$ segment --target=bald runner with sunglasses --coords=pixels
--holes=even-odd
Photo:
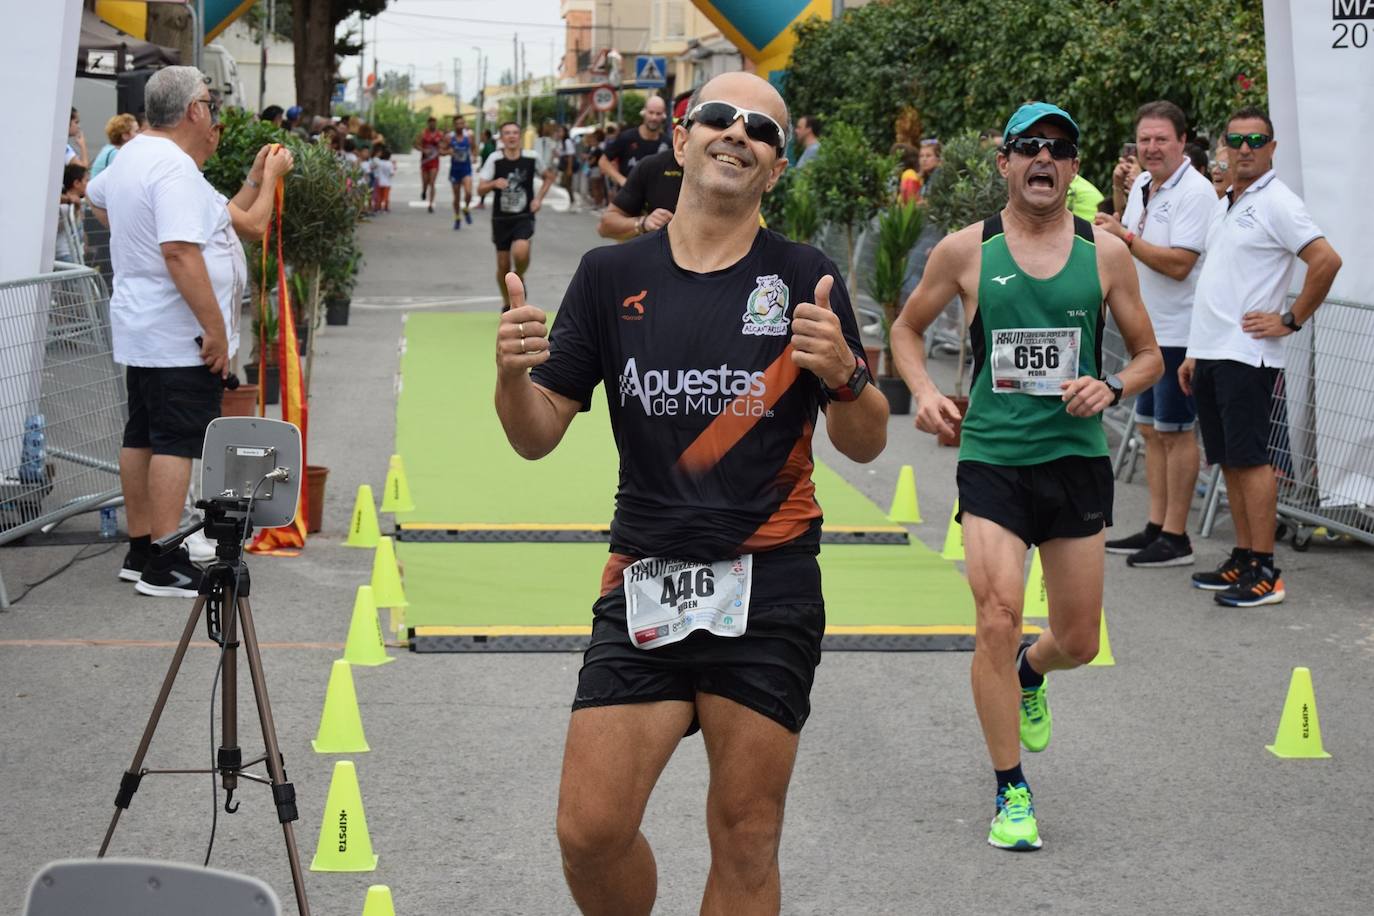
[[[549,453],[603,384],[621,464],[610,550],[575,696],[565,750],[557,820],[565,877],[583,914],[648,915],[658,893],[655,858],[639,826],[650,794],[682,737],[702,731],[709,770],[706,820],[712,859],[700,911],[706,915],[777,914],[782,904],[778,852],[786,797],[826,622],[817,560],[822,519],[812,483],[812,435],[822,409],[829,440],[852,461],[871,462],[886,444],[887,401],[870,385],[857,325],[836,266],[820,252],[759,227],[759,201],[785,170],[787,109],[774,87],[754,74],[728,73],[710,80],[672,140],[684,176],[677,211],[665,228],[585,254],[547,337],[545,311],[525,303],[519,278],[507,275],[513,308],[500,318],[496,408],[514,450],[532,460]]]
[[[959,409],[937,389],[926,370],[922,335],[954,296],[962,297],[974,350],[974,376],[963,424],[956,484],[969,581],[976,605],[976,642],[972,665],[973,696],[995,774],[996,800],[987,842],[1001,849],[1032,850],[1042,847],[1032,794],[1022,770],[1018,743],[1035,753],[1049,744],[1051,722],[1044,675],[1086,664],[1098,654],[1104,568],[1104,531],[1111,523],[1113,479],[1100,412],[1155,383],[1163,364],[1141,297],[1130,252],[1121,240],[1065,210],[1068,187],[1078,172],[1078,127],[1067,112],[1046,102],[1023,104],[1008,120],[996,162],[1008,185],[1008,204],[1001,212],[945,238],[934,248],[922,279],[893,326],[891,337],[896,364],[918,403],[916,426],[924,432],[952,434]],[[1049,602],[1049,624],[1036,641],[1021,647],[1025,557],[1038,544]],[[1110,309],[1132,359],[1118,374],[1104,377],[1100,365],[1105,309]]]

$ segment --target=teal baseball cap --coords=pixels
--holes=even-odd
[[[1005,138],[1010,138],[1021,134],[1037,122],[1046,118],[1055,120],[1068,130],[1074,143],[1079,141],[1079,128],[1070,115],[1058,106],[1042,101],[1036,101],[1024,104],[1013,113],[1007,122],[1003,133]]]

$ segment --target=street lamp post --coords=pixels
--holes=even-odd
[[[477,107],[476,136],[480,138],[484,123],[484,98],[485,82],[483,68],[483,58],[481,48],[477,46],[471,46],[478,56],[476,73],[479,86]]]

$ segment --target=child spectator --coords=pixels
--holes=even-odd
[[[373,162],[372,169],[376,181],[373,195],[374,211],[390,212],[389,199],[393,177],[395,173],[395,165],[391,160],[391,151],[384,144],[380,149],[377,159]]]

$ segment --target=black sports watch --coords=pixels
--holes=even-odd
[[[1104,383],[1114,395],[1110,406],[1116,406],[1120,401],[1124,391],[1124,385],[1116,374],[1112,374],[1107,376],[1103,379]]]
[[[1285,327],[1294,332],[1301,330],[1303,325],[1298,323],[1294,315],[1290,310],[1282,314],[1281,318],[1281,322]]]
[[[822,387],[829,399],[833,401],[850,402],[857,400],[863,390],[871,382],[871,375],[863,359],[857,359],[855,369],[847,381],[840,388],[832,389],[822,383]]]

